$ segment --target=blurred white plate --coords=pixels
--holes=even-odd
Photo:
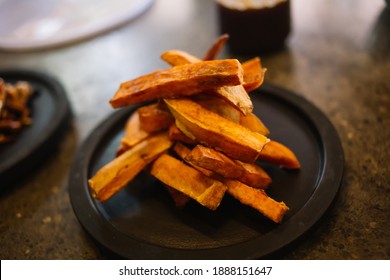
[[[12,0],[0,0],[0,49],[7,50],[28,50],[45,48],[58,46],[91,37],[113,29],[130,21],[145,11],[150,7],[154,0],[85,0],[81,1],[75,0],[20,0],[16,1]]]

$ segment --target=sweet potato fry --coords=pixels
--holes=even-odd
[[[223,117],[236,123],[239,123],[242,116],[242,114],[238,110],[225,100],[217,96],[214,96],[206,94],[200,94],[193,97],[193,100],[208,110],[209,110]]]
[[[252,112],[253,108],[253,104],[246,91],[242,85],[238,85],[236,86],[226,86],[210,90],[209,92],[210,94],[214,94],[223,98],[237,108],[242,114],[246,115]]]
[[[167,185],[165,185],[165,187],[172,198],[176,206],[176,207],[180,208],[184,207],[187,202],[191,200],[191,198],[180,191],[177,190]]]
[[[265,68],[262,68],[260,58],[256,57],[245,62],[244,61],[242,65],[244,70],[244,81],[243,86],[247,92],[250,92],[258,88],[263,83],[266,70]]]
[[[188,152],[181,152],[185,154],[184,159],[185,161],[194,167],[198,167],[214,172],[206,174],[201,169],[200,171],[206,175],[216,178],[213,173],[215,173],[227,179],[235,179],[252,187],[261,188],[266,188],[272,181],[268,174],[259,166],[255,164],[245,163],[234,159],[234,161],[223,154],[211,148],[198,145]]]
[[[191,153],[191,149],[186,146],[183,144],[179,142],[177,142],[173,147],[173,151],[178,155],[180,159],[185,160],[186,157]]]
[[[243,183],[252,187],[259,188],[263,188],[263,189],[270,185],[272,181],[271,177],[266,173],[264,169],[259,166],[255,164],[251,164],[242,162],[240,161],[236,161],[237,164],[241,165],[241,166],[244,170],[241,175],[237,180]]]
[[[214,211],[219,205],[227,189],[227,187],[222,183],[204,175],[199,171],[172,157],[166,154],[163,154],[153,162],[150,172],[152,175],[165,184],[183,193],[192,198],[204,206]]]
[[[175,123],[173,123],[170,127],[168,132],[170,140],[175,141],[177,141],[192,145],[196,145],[197,144],[196,140],[192,139],[187,136],[177,127]]]
[[[257,210],[265,216],[273,221],[277,223],[281,222],[285,214],[289,209],[284,202],[278,202],[268,196],[263,190],[250,187],[236,180],[229,180],[227,179],[222,181],[228,186],[228,193],[232,196],[238,200],[243,204],[247,205]]]
[[[173,118],[169,111],[162,109],[160,105],[156,103],[148,105],[139,108],[138,110],[140,125],[140,129],[148,133],[152,133],[167,129],[173,122]]]
[[[186,52],[178,50],[171,50],[164,52],[161,56],[161,58],[171,66],[175,66],[187,64],[196,63],[201,61],[200,59]]]
[[[264,145],[269,141],[268,138],[258,133],[253,132],[242,126],[226,119],[204,108],[190,99],[183,98],[181,99],[164,99],[176,121],[176,126],[187,136],[193,139],[195,137],[200,143],[214,148],[221,151],[233,159],[237,159],[246,162],[254,162],[258,157]]]
[[[123,138],[121,139],[121,143],[122,149],[128,149],[132,147],[140,142],[150,136],[150,133],[147,132],[141,129],[140,121],[139,116],[139,108],[132,113],[127,121],[125,128],[125,132]]]
[[[231,86],[217,87],[208,92],[221,97],[238,109],[242,114],[246,115],[253,111],[253,105],[250,98],[242,85],[235,86]],[[197,58],[185,52],[177,51],[168,51],[162,55],[165,60],[172,65],[177,65],[190,64],[195,62]],[[202,61],[199,58],[198,61]],[[179,64],[173,64],[177,62]]]
[[[289,148],[282,144],[278,142],[272,140],[265,145],[258,158],[260,161],[264,161],[290,169],[299,169],[301,166],[299,161],[296,156]]]
[[[162,153],[166,151],[171,147],[172,143],[165,132],[151,137],[141,142],[132,148],[128,150],[103,167],[88,181],[94,197],[103,202],[111,197],[120,190],[143,169],[158,156]]]
[[[170,98],[191,95],[218,87],[240,85],[243,80],[243,71],[240,63],[235,59],[227,59],[223,60],[203,61],[195,63],[176,66],[166,70],[157,71],[137,78],[121,84],[119,89],[110,101],[111,105],[116,108],[161,98]]]
[[[255,114],[251,113],[250,113],[245,116],[241,115],[240,118],[239,123],[243,126],[251,130],[252,131],[259,133],[265,136],[267,136],[271,133],[270,132],[266,126],[263,123]]]
[[[173,150],[177,155],[178,155],[180,159],[184,160],[185,162],[199,171],[205,175],[214,179],[219,179],[219,175],[210,170],[203,168],[187,160],[186,161],[187,156],[191,153],[191,149],[187,147],[181,143],[178,142],[174,145]]]
[[[232,179],[236,179],[242,176],[244,169],[241,165],[238,164],[234,161],[223,154],[211,148],[198,145],[192,149],[190,153],[185,157],[185,160],[190,163],[214,172],[226,178]]]
[[[216,59],[216,58],[225,44],[228,39],[229,39],[229,35],[228,34],[224,34],[220,36],[217,39],[206,53],[206,54],[203,59],[204,60],[212,60]]]

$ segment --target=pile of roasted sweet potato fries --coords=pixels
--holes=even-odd
[[[253,105],[248,93],[259,87],[263,82],[265,72],[258,57],[242,63],[235,59],[215,59],[229,36],[224,35],[217,39],[207,52],[203,60],[182,51],[172,50],[164,52],[160,57],[173,67],[164,70],[160,70],[123,83],[109,102],[115,108],[142,103],[128,119],[116,158],[100,169],[89,181],[89,185],[95,198],[104,202],[124,187],[141,171],[145,170],[164,184],[178,207],[182,207],[191,199],[212,210],[218,208],[226,192],[244,204],[254,208],[273,221],[280,223],[284,215],[289,209],[284,202],[277,202],[266,194],[265,189],[272,183],[272,179],[258,163],[267,162],[283,168],[300,169],[300,163],[292,151],[282,144],[268,138],[269,131],[259,118],[252,113]]]

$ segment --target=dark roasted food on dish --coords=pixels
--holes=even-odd
[[[29,105],[29,102],[33,92],[30,84],[21,80],[15,84],[6,83],[3,79],[0,78],[0,144],[10,142],[16,139],[17,136],[24,126],[28,126],[32,123]]]

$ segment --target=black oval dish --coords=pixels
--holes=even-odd
[[[16,140],[10,143],[0,145],[0,190],[12,185],[17,180],[24,176],[22,175],[32,170],[47,155],[52,151],[52,147],[56,144],[59,136],[66,126],[70,118],[71,114],[69,103],[65,91],[59,82],[54,78],[42,73],[26,70],[0,70],[0,77],[7,83],[15,83],[18,81],[27,81],[32,85],[34,93],[30,103],[32,124],[23,128],[21,132],[17,135]]]
[[[69,183],[70,197],[75,214],[86,231],[103,247],[122,257],[133,259],[250,259],[263,258],[284,248],[308,231],[325,213],[338,193],[343,173],[343,151],[336,131],[327,118],[309,102],[291,92],[275,86],[264,84],[262,88],[250,94],[254,105],[254,113],[258,115],[271,131],[270,138],[285,144],[295,152],[303,167],[298,171],[290,171],[266,164],[261,164],[274,180],[267,192],[270,196],[279,201],[285,201],[291,210],[287,213],[282,223],[278,225],[268,220],[256,211],[240,203],[226,195],[218,209],[213,212],[193,202],[178,210],[159,182],[145,172],[136,177],[128,186],[108,201],[103,204],[91,198],[87,181],[96,171],[113,158],[123,132],[126,119],[135,107],[117,111],[96,128],[81,147],[72,168]]]

